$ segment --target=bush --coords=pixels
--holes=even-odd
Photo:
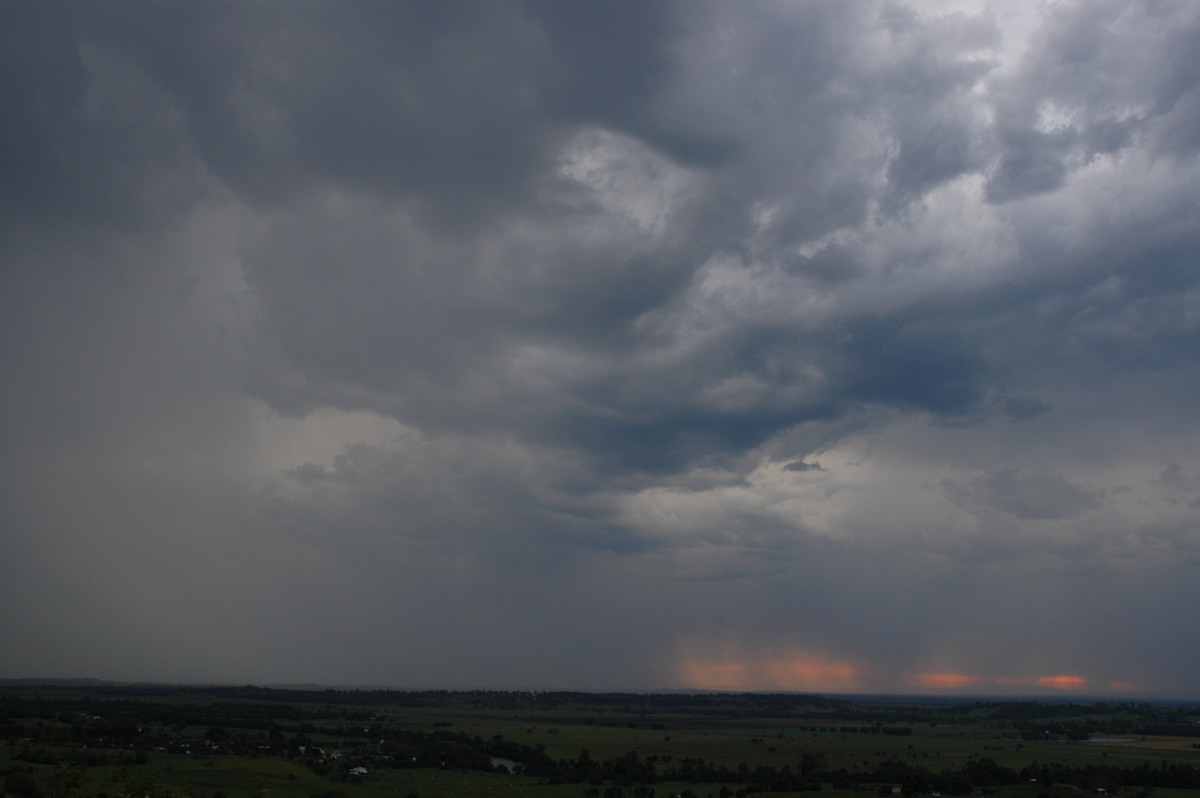
[[[32,777],[24,773],[11,773],[4,779],[3,794],[13,796],[21,796],[27,798],[37,798],[42,795],[41,787]]]

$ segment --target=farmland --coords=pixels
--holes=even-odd
[[[341,798],[473,796],[548,798],[729,798],[754,794],[847,796],[876,794],[1074,796],[1082,793],[1177,798],[1200,795],[1200,706],[1181,704],[968,700],[869,697],[837,698],[791,694],[743,694],[328,690],[212,687],[8,684],[0,689],[0,795],[37,797],[138,798]]]

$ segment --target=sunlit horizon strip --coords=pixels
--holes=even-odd
[[[1059,674],[1035,676],[1016,676],[969,674],[953,672],[929,672],[914,675],[908,681],[909,686],[932,689],[956,689],[991,686],[1002,687],[1041,687],[1064,691],[1072,691],[1084,689],[1091,683],[1088,677],[1075,674]],[[1136,685],[1127,682],[1113,681],[1108,684],[1112,690],[1129,690],[1138,689]]]
[[[778,656],[750,657],[730,654],[725,656],[684,656],[675,668],[682,686],[696,689],[737,690],[793,690],[839,692],[891,689],[894,685],[878,684],[876,679],[869,679],[873,669],[842,659],[808,651],[794,651]],[[1105,689],[1118,692],[1145,691],[1145,685],[1129,681],[1115,680],[1097,683],[1085,675],[1066,673],[1022,676],[941,671],[914,673],[901,681],[900,686],[907,689],[938,690],[963,690],[997,688],[1041,688],[1064,692],[1075,692],[1103,684]]]
[[[761,659],[734,657],[718,658],[696,657],[683,657],[677,668],[678,676],[684,686],[695,689],[742,690],[762,690],[766,689],[841,692],[862,690],[865,686],[865,669],[847,660],[804,651],[793,651],[781,656],[765,657]]]

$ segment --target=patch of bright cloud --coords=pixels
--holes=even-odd
[[[272,411],[256,401],[254,418],[255,450],[260,469],[266,473],[297,472],[301,475],[314,472],[332,463],[337,456],[356,444],[378,444],[412,432],[396,420],[368,411],[348,411],[331,408],[322,408],[300,417],[290,417]]]

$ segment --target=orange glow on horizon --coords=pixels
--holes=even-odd
[[[858,670],[848,662],[807,655],[803,655],[789,659],[765,663],[763,668],[773,682],[784,685],[793,685],[809,689],[813,686],[832,685],[840,687],[858,686]]]
[[[809,652],[793,651],[781,656],[722,658],[684,657],[677,668],[678,676],[685,686],[696,689],[759,690],[766,689],[818,691],[848,691],[862,688],[862,674],[860,669],[848,661]]]
[[[1060,690],[1076,690],[1085,687],[1088,683],[1088,678],[1076,675],[1058,675],[1056,676],[1047,676],[1039,677],[1036,681],[1037,685],[1045,687],[1049,687]]]
[[[863,663],[813,650],[768,648],[728,638],[724,640],[694,640],[681,642],[674,668],[676,683],[690,689],[741,691],[776,690],[810,692],[859,692],[900,688],[918,691],[998,692],[1079,691],[1093,686],[1088,677],[1076,674],[1051,672],[1047,675],[1005,675],[942,669],[908,673],[895,682],[885,670],[874,669]],[[1103,686],[1115,691],[1135,691],[1144,687],[1130,682],[1106,681]]]
[[[969,687],[987,683],[986,677],[964,674],[948,673],[925,673],[914,676],[912,680],[913,686],[937,689],[949,689]]]
[[[1034,677],[999,676],[985,676],[946,672],[919,673],[909,679],[910,686],[933,689],[958,689],[983,686],[1012,687],[1041,687],[1059,690],[1077,690],[1086,687],[1090,681],[1085,677],[1077,675],[1058,675]],[[1111,686],[1115,689],[1136,689],[1135,685],[1114,682]]]
[[[704,689],[721,689],[726,690],[743,688],[747,682],[747,672],[748,668],[746,663],[731,663],[685,662],[680,667],[680,676],[685,686]]]

